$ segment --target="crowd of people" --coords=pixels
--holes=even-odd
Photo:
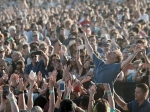
[[[149,90],[150,84],[150,24],[149,20],[150,12],[150,4],[149,0],[66,0],[0,0],[0,97],[0,112],[122,112],[126,111],[135,112],[150,112],[150,103],[148,98],[150,98]],[[125,82],[136,83],[135,94],[135,100],[130,102],[126,102],[114,91],[114,82]]]

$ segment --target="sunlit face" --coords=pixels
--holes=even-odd
[[[38,26],[36,25],[34,25],[32,29],[32,31],[38,31]]]
[[[20,59],[18,54],[17,53],[13,53],[12,56],[11,56],[13,61],[15,62],[19,60]]]
[[[139,101],[144,99],[145,98],[145,94],[143,92],[141,88],[137,87],[136,86],[135,93],[135,100]]]
[[[41,50],[45,53],[47,50],[47,46],[43,45],[40,47],[40,51]]]
[[[117,57],[117,55],[116,51],[111,51],[107,53],[106,54],[106,59],[110,60],[114,60],[115,61]]]
[[[134,70],[138,71],[136,70],[141,66],[141,62],[140,64],[134,64],[133,66]]]
[[[62,43],[59,41],[55,43],[54,48],[56,51],[60,51],[62,46]]]

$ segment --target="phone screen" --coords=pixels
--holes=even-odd
[[[60,89],[61,91],[65,91],[65,83],[64,82],[60,82]]]
[[[6,95],[10,94],[9,93],[9,86],[3,86],[3,98],[6,99]]]

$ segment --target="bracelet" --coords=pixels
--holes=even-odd
[[[14,101],[13,97],[11,100],[10,98],[10,102],[14,102]]]
[[[111,96],[112,95],[111,90],[108,90],[107,92],[107,96]]]
[[[66,95],[66,99],[70,99],[70,98],[69,94],[67,97]]]
[[[49,90],[49,94],[54,94],[54,90]]]

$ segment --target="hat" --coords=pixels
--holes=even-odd
[[[34,41],[30,43],[30,47],[34,44],[38,45],[39,47],[39,43],[36,41]]]
[[[0,46],[0,52],[3,52],[5,50],[3,46]]]
[[[32,54],[36,54],[36,51],[32,50],[29,55],[31,58]]]
[[[89,24],[85,24],[82,26],[86,27],[90,27],[90,25]]]
[[[103,41],[102,46],[109,45],[111,44],[108,42],[104,42]]]
[[[101,38],[106,37],[107,39],[107,34],[101,34],[100,38],[101,36]]]

